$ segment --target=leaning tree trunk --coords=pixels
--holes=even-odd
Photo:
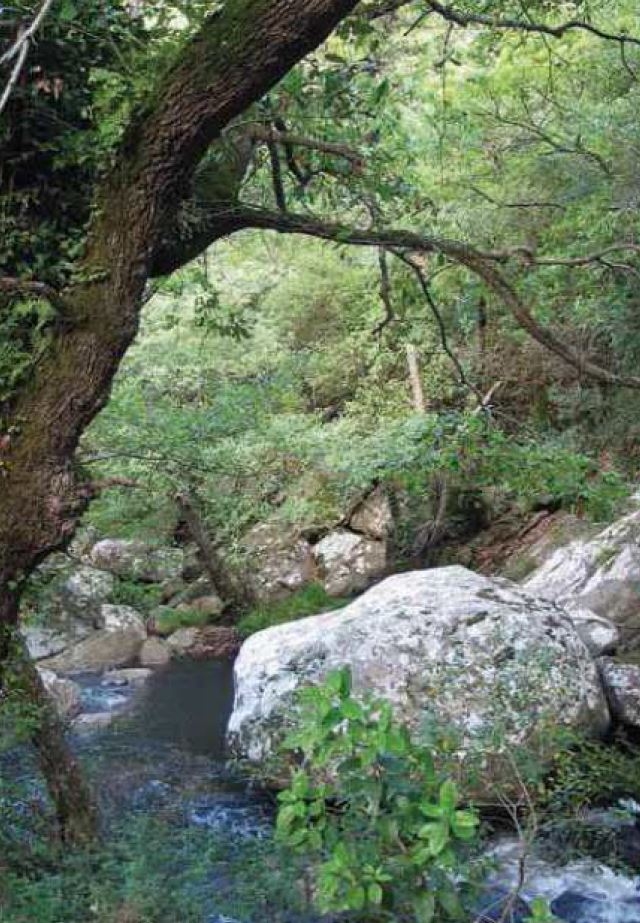
[[[188,196],[195,168],[224,127],[268,91],[293,65],[321,43],[339,21],[357,5],[357,0],[229,0],[221,11],[212,14],[157,85],[146,110],[138,113],[124,139],[114,168],[99,191],[86,256],[73,284],[56,300],[57,316],[48,350],[34,365],[30,375],[0,414],[0,619],[3,638],[17,625],[19,595],[26,578],[46,556],[69,541],[91,494],[71,464],[81,433],[105,403],[121,358],[136,334],[144,287],[159,249],[165,246],[182,200]],[[60,736],[41,730],[34,739],[68,839],[84,841],[93,826],[87,801],[78,797],[78,771]],[[42,703],[42,688],[35,680],[30,686],[35,702]],[[8,641],[0,639],[0,671],[6,662]]]
[[[197,507],[192,494],[182,491],[176,494],[176,502],[181,515],[192,539],[198,549],[202,563],[210,580],[223,601],[231,606],[232,610],[237,613],[245,610],[255,603],[255,597],[246,583],[243,584],[224,559],[211,539]]]

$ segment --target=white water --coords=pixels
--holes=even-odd
[[[640,923],[640,878],[633,878],[618,873],[601,863],[582,860],[562,866],[550,863],[535,855],[526,859],[524,885],[519,893],[527,902],[538,896],[547,900],[559,917],[573,923]],[[519,861],[523,850],[518,840],[506,839],[497,845],[492,851],[501,866],[493,879],[508,888],[516,888],[519,880]],[[561,896],[568,892],[576,896],[575,900],[562,900]]]

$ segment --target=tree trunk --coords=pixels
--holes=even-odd
[[[357,4],[357,0],[229,0],[220,11],[213,13],[187,45],[175,65],[158,81],[145,111],[138,112],[125,136],[114,168],[98,192],[85,257],[70,288],[60,296],[49,348],[32,366],[30,377],[0,412],[0,683],[5,669],[10,633],[17,625],[19,592],[32,571],[47,555],[68,543],[92,493],[71,464],[81,434],[106,402],[115,373],[137,331],[143,291],[154,262],[154,256],[175,224],[180,203],[188,196],[196,168],[209,147],[227,125],[274,86],[297,62],[322,42],[332,30]],[[65,746],[63,735],[43,725],[34,737],[50,791],[56,800],[61,831],[68,840],[85,840],[95,827],[89,802],[74,759]],[[35,702],[42,704],[43,691],[35,673],[27,685]]]
[[[176,495],[176,501],[183,519],[192,538],[198,549],[207,574],[223,601],[231,605],[235,612],[240,612],[250,607],[255,601],[252,593],[246,584],[241,583],[218,552],[208,533],[191,495],[185,492],[181,492]]]
[[[98,831],[98,815],[92,795],[79,766],[65,739],[65,728],[17,631],[5,623],[0,623],[0,646],[2,673],[0,681],[0,702],[12,699],[24,705],[29,719],[31,738],[37,752],[39,764],[55,812],[58,836],[61,842],[70,845],[84,845],[95,839]]]
[[[412,399],[414,410],[418,413],[424,414],[426,411],[426,404],[422,382],[420,368],[420,363],[418,351],[414,345],[407,344],[406,349],[410,384],[412,393]]]

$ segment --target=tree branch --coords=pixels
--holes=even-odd
[[[446,5],[434,0],[424,0],[429,13],[435,13],[447,21],[464,28],[473,25],[477,25],[498,30],[517,31],[540,34],[556,38],[560,38],[570,31],[585,31],[601,39],[618,42],[622,45],[629,44],[640,45],[640,38],[621,32],[610,32],[583,20],[574,19],[553,26],[533,21],[465,12]],[[385,0],[381,3],[366,10],[364,15],[370,20],[374,20],[393,13],[409,4],[412,0]]]
[[[46,299],[53,306],[60,310],[64,305],[64,302],[59,292],[50,286],[44,283],[36,281],[23,280],[5,276],[0,276],[0,295],[5,294],[10,297],[17,296],[29,296]]]
[[[20,29],[17,39],[0,57],[0,66],[7,64],[15,58],[15,62],[8,80],[0,98],[0,115],[4,109],[18,80],[26,59],[32,39],[52,4],[53,0],[44,0],[40,9],[28,27]]]
[[[424,297],[434,317],[440,336],[442,348],[453,364],[457,372],[461,384],[473,393],[478,400],[478,406],[484,409],[484,398],[482,392],[469,381],[463,368],[457,357],[450,347],[448,341],[445,324],[439,309],[432,294],[428,283],[420,266],[416,260],[399,251],[393,250],[393,252],[415,275]]]
[[[344,158],[348,160],[359,167],[363,165],[363,155],[344,144],[325,141],[311,138],[269,127],[256,125],[247,132],[253,140],[266,143],[280,144],[291,147],[300,147]]]
[[[459,241],[425,236],[402,230],[362,230],[325,222],[304,216],[289,213],[285,215],[249,207],[239,208],[235,212],[235,221],[245,228],[269,229],[281,233],[297,233],[348,245],[385,247],[393,250],[429,253],[441,253],[482,279],[490,290],[498,297],[514,318],[531,336],[582,374],[606,384],[640,389],[640,377],[622,376],[601,367],[577,354],[554,333],[536,320],[516,290],[495,265],[506,260],[510,254],[495,252],[483,252]]]
[[[380,247],[378,250],[378,258],[380,273],[380,294],[385,313],[382,319],[377,323],[372,332],[374,336],[379,336],[386,327],[395,320],[391,296],[391,283],[388,265],[387,252],[385,248]]]
[[[513,30],[546,35],[557,38],[563,37],[567,32],[579,30],[588,32],[602,39],[610,40],[622,43],[629,43],[640,45],[640,39],[623,33],[608,32],[595,26],[588,22],[576,19],[567,21],[556,26],[550,26],[542,23],[525,20],[497,17],[484,14],[466,13],[445,5],[435,0],[427,0],[427,6],[443,18],[460,26],[480,25],[499,30]]]

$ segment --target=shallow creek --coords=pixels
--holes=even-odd
[[[85,715],[97,717],[111,711],[117,718],[108,728],[99,724],[74,738],[79,751],[90,759],[107,823],[130,812],[173,811],[185,823],[217,830],[235,842],[240,838],[270,837],[274,805],[231,771],[224,762],[224,734],[233,699],[232,665],[227,662],[183,662],[177,662],[152,676],[145,686],[113,685],[96,676],[80,677]],[[640,923],[640,880],[620,875],[599,864],[583,861],[562,867],[546,862],[542,856],[527,861],[527,875],[509,921],[525,923],[528,903],[537,895],[548,899],[557,918],[568,923]],[[486,922],[502,920],[504,895],[519,881],[519,846],[510,839],[498,842],[493,851],[500,863],[478,919]],[[250,923],[218,915],[211,899],[203,901],[203,923]],[[21,773],[30,772],[21,760]]]

